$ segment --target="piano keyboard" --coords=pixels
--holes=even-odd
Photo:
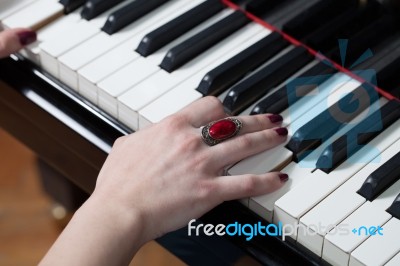
[[[38,41],[20,53],[83,97],[134,131],[161,120],[200,98],[209,95],[217,96],[231,115],[270,113],[281,113],[289,130],[288,142],[238,163],[227,170],[228,174],[262,173],[278,169],[292,177],[283,188],[271,194],[241,200],[241,202],[268,222],[299,226],[299,230],[292,233],[291,238],[332,265],[400,265],[400,163],[400,102],[371,94],[360,97],[355,111],[343,116],[344,121],[338,122],[342,105],[351,103],[353,97],[375,89],[367,82],[376,83],[388,93],[394,93],[400,82],[397,72],[400,68],[400,34],[393,17],[383,13],[381,6],[375,1],[321,0],[272,1],[252,0],[233,1],[247,10],[362,76],[363,80],[357,80],[309,52],[306,48],[292,43],[278,33],[253,21],[240,10],[235,10],[218,0],[172,0],[168,1],[116,0],[72,0],[68,1],[46,0],[7,0],[0,3],[1,28],[28,27],[38,30]],[[331,234],[329,230],[314,230],[314,234],[305,234],[303,229],[314,225],[329,227],[349,226],[350,230],[364,226],[383,227],[383,236],[358,235],[350,231],[346,235]],[[348,39],[347,58],[336,44],[339,38]],[[300,96],[287,88],[295,81],[302,81],[297,88]],[[375,55],[370,56],[368,49]]]

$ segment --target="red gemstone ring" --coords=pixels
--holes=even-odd
[[[239,119],[233,118],[223,118],[225,119],[218,120],[210,123],[202,128],[201,134],[203,139],[205,143],[211,146],[215,145],[225,140],[233,137],[238,134],[238,133],[242,127],[242,123]]]

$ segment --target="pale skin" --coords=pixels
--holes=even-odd
[[[175,114],[158,123],[141,130],[131,135],[117,139],[99,174],[94,192],[87,201],[76,213],[68,225],[40,263],[42,265],[127,265],[138,250],[144,243],[187,225],[190,220],[196,219],[217,205],[225,201],[269,193],[278,189],[284,185],[279,172],[274,172],[257,175],[223,176],[225,168],[249,156],[277,146],[286,140],[286,135],[279,135],[276,129],[281,127],[280,122],[274,123],[268,119],[269,115],[243,116],[239,118],[243,123],[243,128],[237,136],[211,147],[205,144],[200,136],[200,128],[212,121],[227,117],[219,100],[213,97],[206,97],[197,101]],[[0,36],[0,43],[6,43],[11,34],[2,32]],[[0,53],[3,57],[21,48],[17,47]],[[11,47],[7,44],[0,47]]]

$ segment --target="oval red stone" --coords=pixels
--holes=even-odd
[[[213,139],[217,140],[221,140],[229,137],[233,135],[236,131],[236,125],[233,121],[229,120],[221,120],[212,125],[209,129],[209,134]]]

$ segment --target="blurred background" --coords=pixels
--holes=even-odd
[[[36,161],[36,155],[0,128],[0,266],[14,266],[36,265],[45,254],[60,233],[72,214],[68,212],[44,193],[39,176]],[[150,242],[142,248],[132,261],[131,265],[158,265],[162,266],[173,265],[184,265],[181,261],[155,242]]]

